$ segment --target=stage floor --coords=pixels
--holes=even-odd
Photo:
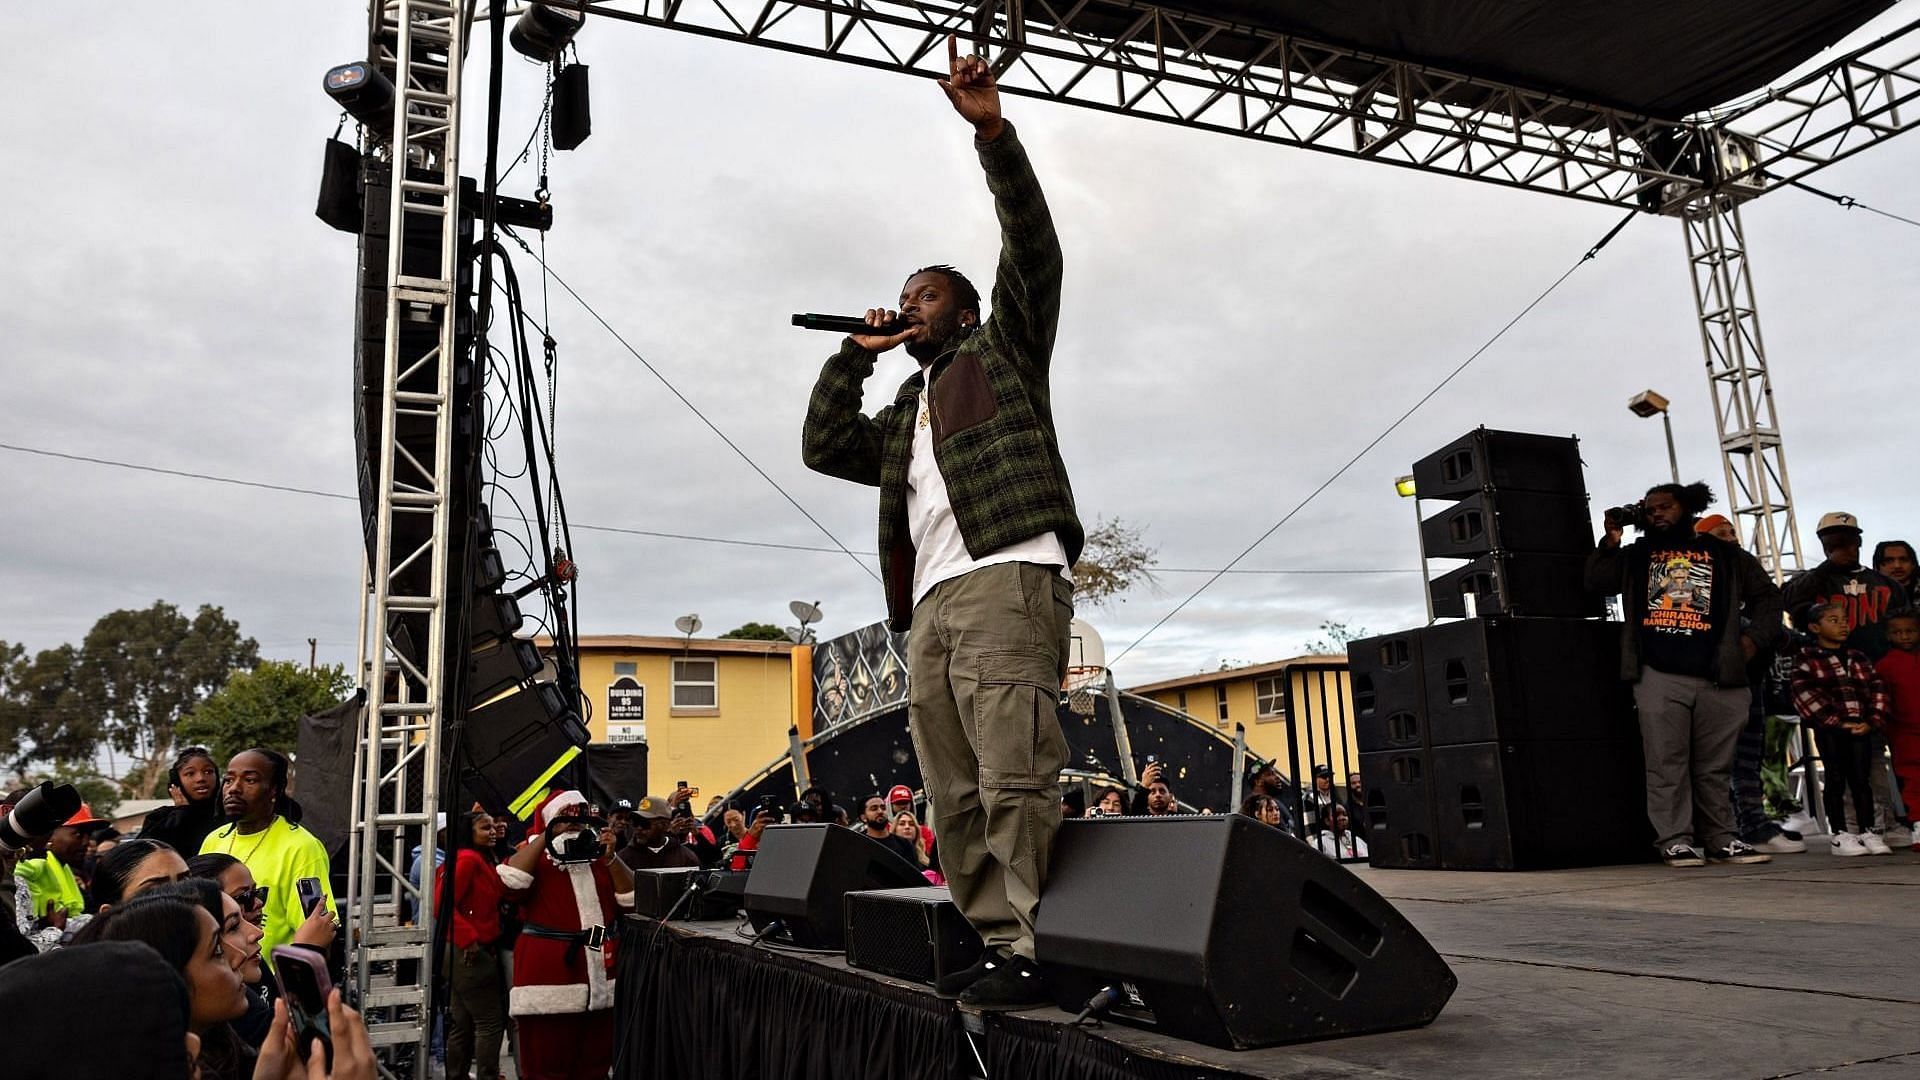
[[[1401,1077],[1617,1077],[1774,1078],[1816,1073],[1845,1080],[1920,1076],[1920,855],[1901,850],[1891,857],[1839,859],[1818,850],[1760,866],[1675,870],[1653,865],[1517,874],[1357,870],[1414,922],[1454,967],[1460,987],[1435,1024],[1422,1029],[1235,1053],[1206,1048],[1109,1023],[1089,1033],[1164,1075],[1168,1066],[1188,1066],[1193,1076],[1282,1078]],[[738,941],[729,923],[677,925],[684,934]],[[1068,1014],[1048,1008],[1015,1015],[1035,1026],[1064,1023]],[[805,962],[847,974],[843,959],[806,956]],[[915,985],[854,971],[900,994]]]

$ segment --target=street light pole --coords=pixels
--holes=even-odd
[[[1670,417],[1669,400],[1653,390],[1647,390],[1631,398],[1628,403],[1630,411],[1643,418],[1659,415],[1663,423],[1672,479],[1676,486],[1681,482]]]
[[[1672,481],[1677,485],[1681,483],[1671,422],[1670,411],[1662,410],[1661,414],[1669,458]]]

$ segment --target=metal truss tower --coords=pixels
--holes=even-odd
[[[468,26],[458,0],[376,0],[372,10],[369,58],[396,87],[391,138],[383,148],[391,177],[385,273],[383,398],[374,462],[377,501],[373,548],[364,579],[360,680],[367,697],[356,755],[349,880],[354,981],[376,1046],[415,1045],[415,1062],[424,1062],[432,981],[433,874],[423,875],[412,925],[400,925],[400,900],[414,891],[408,877],[410,848],[423,837],[429,846],[440,795],[447,623],[450,517],[454,394],[460,72]],[[396,985],[390,976],[404,960],[417,965],[411,985]],[[438,249],[438,261],[409,258],[408,252]]]
[[[1714,407],[1724,473],[1724,493],[1741,534],[1750,538],[1750,548],[1777,581],[1803,566],[1786,460],[1773,398],[1738,201],[1715,194],[1698,200],[1682,214],[1694,297]]]

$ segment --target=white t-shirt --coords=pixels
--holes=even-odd
[[[1316,845],[1322,854],[1338,859],[1368,857],[1368,849],[1365,841],[1351,831],[1343,834],[1337,839],[1331,831],[1321,831],[1316,838]]]
[[[1012,562],[1026,562],[1060,567],[1064,576],[1068,562],[1057,532],[1050,531],[1007,546],[976,560],[968,552],[955,518],[947,486],[934,457],[933,434],[926,390],[920,393],[908,478],[907,508],[910,537],[916,551],[912,600],[915,605],[936,585],[984,566]]]

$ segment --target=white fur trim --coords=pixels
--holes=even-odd
[[[612,1007],[613,980],[605,980],[606,986],[605,1005],[592,1005],[592,992],[587,984],[537,985],[515,986],[510,989],[509,1011],[512,1016],[564,1015],[595,1011]]]
[[[543,823],[550,824],[562,811],[571,807],[585,804],[588,800],[578,791],[569,789],[554,794],[541,809],[540,815]]]
[[[632,909],[635,905],[635,893],[632,891],[615,894],[616,903],[621,907]]]
[[[533,875],[518,868],[502,862],[498,868],[498,875],[507,889],[518,891],[530,888],[534,882]]]
[[[602,925],[608,921],[600,903],[592,864],[569,864],[559,868],[568,876],[574,893],[581,929]],[[587,1011],[611,1008],[613,1003],[612,989],[613,981],[608,975],[603,953],[599,950],[585,949],[585,963],[590,993]]]

